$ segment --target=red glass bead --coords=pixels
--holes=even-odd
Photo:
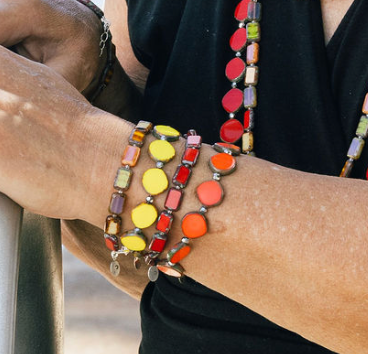
[[[149,246],[149,249],[154,252],[158,252],[160,253],[163,251],[166,244],[167,239],[166,235],[163,235],[159,233],[155,233],[153,237],[151,242]]]
[[[254,111],[250,109],[249,109],[245,111],[244,116],[244,128],[245,130],[249,130],[253,129],[254,125]]]
[[[227,65],[225,70],[225,74],[229,81],[236,82],[240,81],[244,74],[245,73],[246,65],[242,59],[235,57],[237,58],[232,59]]]
[[[108,249],[110,249],[112,251],[117,251],[119,248],[118,238],[116,236],[110,235],[106,235],[105,233],[105,243]]]
[[[179,165],[177,168],[172,180],[173,184],[180,187],[181,188],[185,188],[189,180],[191,174],[191,170],[187,167],[183,165]]]
[[[237,52],[241,51],[245,48],[247,41],[247,32],[246,28],[238,28],[231,37],[230,40],[230,46],[233,51]]]
[[[235,10],[234,16],[236,20],[242,22],[246,20],[248,16],[248,4],[252,1],[250,0],[242,0],[237,6]]]
[[[172,188],[168,191],[165,202],[164,207],[169,210],[176,211],[180,208],[181,203],[183,194],[182,190],[174,188]]]
[[[236,119],[228,119],[222,126],[220,130],[220,137],[223,142],[230,143],[234,143],[239,140],[242,136],[244,129],[243,130],[243,125]]]
[[[182,159],[182,164],[191,166],[192,167],[195,165],[199,156],[200,152],[198,149],[192,148],[187,148],[184,153]]]
[[[173,215],[172,215],[165,211],[163,211],[159,216],[156,225],[156,229],[164,233],[168,233],[171,227],[173,220]]]
[[[242,107],[243,103],[243,91],[239,89],[235,88],[233,88],[226,93],[222,100],[222,105],[225,110],[229,113],[234,113],[236,112]]]
[[[210,207],[218,205],[222,202],[224,194],[224,190],[219,182],[214,180],[210,180],[202,183],[198,186],[196,190],[196,194],[199,200],[202,204],[202,205],[206,207]]]

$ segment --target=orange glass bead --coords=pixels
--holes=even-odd
[[[365,99],[363,104],[362,111],[364,114],[368,114],[368,92],[365,97]]]
[[[168,261],[174,264],[179,262],[183,259],[190,253],[191,249],[191,248],[188,244],[183,242],[180,242],[174,246],[168,253],[167,257]]]
[[[143,146],[144,143],[145,133],[137,129],[134,129],[131,134],[128,141],[129,141],[129,144],[138,146],[139,147]]]
[[[222,175],[226,175],[231,173],[235,170],[236,166],[236,162],[235,158],[231,155],[226,153],[219,153],[217,154],[212,156],[210,160],[210,167],[213,172],[218,173]]]
[[[221,203],[223,199],[224,194],[224,190],[219,182],[214,180],[210,180],[202,183],[197,187],[196,192],[198,198],[202,205],[206,207],[210,207],[215,206]]]
[[[207,222],[204,216],[200,213],[194,212],[192,212],[187,214],[183,217],[181,225],[183,234],[187,237],[190,238],[197,238],[202,236],[206,234],[207,230]]]
[[[218,152],[229,152],[233,155],[235,156],[240,155],[241,151],[240,147],[236,146],[236,145],[220,142],[213,144],[213,146],[214,150]]]
[[[126,165],[133,167],[137,164],[140,155],[140,151],[141,151],[139,147],[128,145],[125,149],[123,154],[121,163],[125,166]]]
[[[157,264],[157,268],[163,273],[169,276],[180,278],[183,276],[184,272],[184,268],[178,264],[172,264],[166,261],[162,261]]]

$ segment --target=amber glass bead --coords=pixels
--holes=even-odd
[[[365,99],[363,104],[362,111],[364,114],[368,114],[368,92],[365,97]]]
[[[224,195],[224,191],[221,185],[218,181],[212,180],[208,181],[206,181],[202,183],[198,186],[196,190],[196,194],[198,198],[202,205],[206,207],[206,208],[211,207],[218,205],[222,202]]]
[[[137,129],[134,129],[131,134],[128,140],[129,142],[129,144],[141,147],[143,146],[145,137],[145,133]]]
[[[353,139],[349,148],[347,155],[350,158],[356,160],[360,158],[365,142],[363,139],[359,138],[353,138]]]
[[[247,46],[246,57],[246,61],[248,65],[254,64],[258,63],[259,57],[259,44],[257,43],[253,43]]]
[[[120,190],[125,190],[129,188],[132,175],[132,170],[128,167],[122,167],[118,169],[114,182],[114,188]]]
[[[183,276],[184,272],[184,268],[179,264],[171,264],[170,262],[166,261],[162,261],[157,264],[157,268],[163,273],[169,276],[180,278]]]
[[[125,166],[126,165],[133,167],[137,164],[140,155],[140,151],[141,151],[139,147],[128,145],[125,149],[123,153],[121,164]]]
[[[174,264],[178,263],[183,259],[190,253],[191,249],[191,248],[188,244],[183,242],[179,242],[168,252],[167,257],[167,258],[169,262]]]
[[[348,178],[349,177],[354,165],[354,160],[350,159],[348,159],[345,164],[340,174],[340,177]]]
[[[124,235],[120,239],[123,246],[125,246],[128,250],[132,251],[136,251],[138,252],[142,251],[146,248],[147,242],[146,238],[143,233],[138,231],[139,230],[133,230],[128,232]]]
[[[227,175],[231,173],[235,170],[236,166],[236,161],[234,157],[233,156],[226,153],[219,153],[215,155],[214,155],[210,158],[209,165],[212,171],[221,175]]]
[[[168,192],[165,200],[164,207],[169,210],[176,211],[180,208],[181,203],[183,195],[183,191],[181,189],[171,188]]]
[[[122,220],[121,217],[114,215],[109,215],[106,219],[105,225],[104,228],[104,232],[107,234],[113,235],[117,235],[120,233],[122,224]]]
[[[190,238],[197,238],[202,236],[206,234],[207,232],[207,222],[205,216],[200,213],[196,212],[192,212],[187,214],[183,217],[181,225],[183,234],[187,237]]]
[[[158,214],[157,209],[151,204],[145,203],[141,203],[136,207],[132,210],[131,215],[132,220],[134,224],[136,227],[141,229],[146,228],[152,225],[153,225],[157,218]]]
[[[144,188],[146,192],[153,196],[163,193],[168,187],[169,183],[167,177],[165,173],[162,169],[156,168],[151,168],[144,172],[142,179],[142,183]]]
[[[153,127],[152,123],[145,121],[139,121],[135,128],[136,129],[141,131],[147,134],[151,131]]]

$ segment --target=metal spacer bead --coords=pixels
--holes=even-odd
[[[245,27],[245,23],[244,22],[240,22],[238,26],[240,28],[241,28]]]
[[[235,113],[230,113],[229,116],[230,120],[231,119],[235,118]]]
[[[149,197],[146,197],[146,201],[148,204],[152,204],[154,200],[155,199],[151,196],[147,196]]]
[[[218,173],[214,173],[212,179],[218,181],[222,180],[221,179],[221,175]]]
[[[237,87],[237,83],[236,82],[232,82],[231,86],[232,88],[236,88]]]
[[[235,56],[237,57],[241,57],[242,55],[242,53],[240,52],[236,52]]]
[[[203,214],[207,212],[209,210],[205,207],[203,206],[199,209],[199,213]]]
[[[355,160],[351,158],[349,158],[348,161],[353,162],[355,162]]]
[[[189,244],[190,243],[190,239],[186,237],[183,237],[181,240],[182,243]]]
[[[164,167],[164,163],[161,161],[157,161],[156,163],[156,167],[160,169],[162,169]]]
[[[169,209],[165,209],[166,213],[171,215],[172,213],[173,215],[173,210]],[[159,232],[162,234],[165,234],[163,233]]]

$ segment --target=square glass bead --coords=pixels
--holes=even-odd
[[[368,92],[365,97],[365,99],[363,104],[362,111],[364,114],[368,114]]]
[[[120,233],[122,224],[122,220],[119,216],[113,215],[109,215],[106,219],[104,230],[105,233],[111,235],[117,235]]]
[[[367,138],[368,136],[368,118],[366,115],[362,115],[364,116],[361,116],[356,132],[356,135],[361,137],[363,138]]]
[[[247,17],[249,21],[260,21],[261,17],[261,4],[257,2],[253,2],[253,1],[248,4],[248,15]]]
[[[116,236],[112,235],[105,234],[104,236],[105,240],[106,247],[112,251],[117,251],[119,249],[119,245],[118,238]]]
[[[187,148],[191,147],[192,148],[200,148],[202,143],[202,137],[198,135],[190,135],[187,137],[186,146]]]
[[[257,105],[257,95],[256,88],[252,86],[251,86],[244,88],[244,107],[247,108],[255,108]]]
[[[114,184],[114,188],[118,190],[126,190],[129,188],[132,175],[133,172],[132,171],[129,167],[122,167],[118,169],[115,179]]]
[[[110,205],[109,208],[109,212],[113,214],[117,214],[117,215],[122,213],[125,201],[125,197],[123,194],[119,193],[113,193],[111,197]]]
[[[247,37],[247,41],[250,42],[258,42],[260,39],[260,26],[258,22],[250,22],[246,24]]]
[[[353,138],[347,154],[348,157],[354,160],[356,160],[360,158],[365,142],[363,139],[359,138]]]
[[[188,182],[191,175],[191,169],[183,165],[179,165],[177,168],[172,180],[173,184],[181,188],[185,188]]]
[[[253,43],[247,46],[246,57],[246,62],[248,65],[255,64],[258,62],[259,58],[259,44],[257,43]]]
[[[122,162],[121,160],[122,165],[127,165],[133,167],[137,164],[140,154],[140,148],[135,146],[128,145],[125,149],[122,156]]]
[[[242,137],[242,151],[243,153],[247,153],[253,150],[254,140],[253,136],[253,132],[249,131],[249,132],[244,133]]]
[[[348,159],[345,164],[340,174],[340,177],[348,178],[349,177],[354,165],[354,160],[350,159]]]
[[[258,81],[258,76],[259,70],[257,66],[247,66],[246,69],[245,75],[245,79],[244,81],[245,85],[257,85]]]
[[[182,164],[187,165],[188,165],[191,167],[193,167],[196,163],[198,159],[200,153],[198,149],[194,148],[187,148],[184,153],[182,157]]]
[[[149,246],[149,249],[152,251],[161,253],[164,249],[167,240],[167,236],[161,233],[155,233]]]
[[[134,129],[131,134],[128,140],[129,144],[132,145],[140,147],[142,147],[144,143],[145,133],[137,129]]]
[[[159,216],[156,225],[156,229],[161,232],[166,234],[167,233],[169,232],[173,221],[174,216],[166,211],[163,211]]]
[[[167,194],[164,205],[165,208],[172,211],[177,211],[180,207],[182,199],[183,193],[184,192],[180,189],[172,188],[171,187]]]
[[[152,129],[153,127],[152,123],[146,121],[140,120],[142,121],[139,121],[135,128],[136,129],[141,131],[145,133],[145,134],[149,133]]]

